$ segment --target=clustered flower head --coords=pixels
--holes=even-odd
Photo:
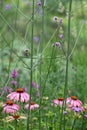
[[[18,73],[17,70],[14,69],[12,73],[12,78],[14,78],[18,77]]]
[[[10,93],[7,97],[8,98],[11,100],[14,100],[14,102],[17,101],[24,102],[28,102],[30,98],[30,95],[29,94],[25,92],[24,88],[17,88],[15,92]]]
[[[67,106],[71,108],[72,107],[78,107],[82,106],[82,102],[75,96],[70,96],[72,97],[68,97],[66,100],[66,102]]]
[[[15,120],[20,121],[18,120],[24,119],[28,119],[26,117],[18,114],[15,114],[11,116],[8,116],[4,119],[3,120],[7,122],[11,122]]]
[[[30,110],[35,110],[33,109],[39,108],[39,105],[34,102],[30,102]],[[25,107],[25,109],[29,109],[29,104],[26,104]]]
[[[62,98],[55,99],[53,100],[54,106],[58,106],[62,107],[64,101],[64,104],[66,104],[66,108],[67,108],[72,111],[77,112],[83,112],[84,110],[83,105],[82,107],[82,103],[76,96],[73,96],[69,97],[65,100]]]
[[[61,98],[56,98],[58,99],[54,99],[53,103],[54,101],[54,106],[58,106],[58,104],[61,108],[63,104],[63,100],[65,99]]]
[[[7,113],[8,114],[14,114],[19,110],[19,106],[17,104],[13,104],[15,103],[11,100],[7,100],[6,103],[3,104],[3,111]]]

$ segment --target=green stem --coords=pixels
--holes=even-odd
[[[34,28],[34,0],[32,0],[32,23],[31,36],[31,67],[30,80],[30,95],[29,106],[29,110],[30,108],[31,97],[32,93],[32,85],[33,71],[33,42]],[[31,119],[30,114],[30,110],[28,112],[27,121],[27,130],[30,130],[29,124],[30,122],[30,117]]]
[[[82,116],[82,121],[81,130],[84,130],[84,112]]]
[[[50,61],[47,73],[43,87],[42,92],[42,97],[44,93],[44,91],[46,87],[47,80],[50,72],[51,64],[52,66],[52,61],[54,53],[54,48],[53,46],[52,53],[50,59]]]
[[[66,72],[65,81],[64,94],[64,100],[66,98],[68,85],[68,74],[69,60],[70,46],[70,41],[71,27],[71,10],[72,4],[72,0],[70,0],[69,5],[69,9],[68,22],[68,45],[67,50],[66,63]],[[66,104],[66,103],[63,102],[62,110],[61,114],[60,123],[60,130],[62,130],[62,124],[63,114],[63,110],[66,108],[64,108]],[[65,130],[65,122],[64,124],[64,130]]]
[[[74,128],[76,121],[76,117],[73,122],[71,130],[74,130]]]
[[[40,98],[39,103],[40,107],[39,112],[39,130],[41,130],[41,118],[42,120],[41,115],[41,109],[42,95],[42,91],[41,93],[42,89],[42,76],[41,78],[42,72],[42,65],[41,63],[39,67],[41,68],[39,69],[40,75]],[[42,28],[41,26],[42,30],[41,38],[40,47],[40,54],[43,54],[42,53],[42,46],[44,42],[44,0],[41,0],[42,6]],[[42,60],[42,55],[40,57],[41,62]]]

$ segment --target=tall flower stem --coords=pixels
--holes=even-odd
[[[41,63],[39,67],[40,77],[40,98],[39,103],[40,107],[39,112],[39,130],[41,130],[41,110],[42,112],[41,108],[42,96],[42,76],[41,78],[42,72],[42,65]],[[42,48],[43,50],[42,46],[44,42],[44,0],[41,0],[42,6],[42,22],[41,31],[42,31],[41,35],[40,48],[40,54],[43,54],[42,53]],[[42,60],[42,55],[40,57],[41,62]]]
[[[31,25],[32,23],[31,28],[31,67],[30,80],[30,97],[29,104],[29,108],[30,110],[30,105],[32,92],[32,86],[33,72],[33,43],[34,29],[34,0],[32,0],[32,19],[31,23],[32,21]],[[29,125],[31,116],[30,115],[30,111],[28,111],[27,122],[27,130],[31,130],[30,129]]]
[[[71,27],[71,10],[72,4],[72,0],[70,0],[69,3],[69,8],[68,21],[68,44],[67,49],[66,62],[66,70],[65,74],[66,72],[65,81],[64,94],[64,99],[65,99],[67,95],[68,83],[68,74],[69,60],[70,46],[70,41]],[[61,111],[60,125],[60,130],[62,130],[62,123],[63,115],[63,111],[65,108],[66,103],[63,102],[62,113]],[[65,122],[64,124],[64,130],[65,130]]]

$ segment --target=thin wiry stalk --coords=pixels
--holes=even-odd
[[[30,110],[30,105],[32,92],[32,86],[33,72],[33,43],[34,29],[34,0],[32,0],[32,23],[31,27],[32,25],[31,34],[31,67],[30,80],[30,97],[29,104],[29,108]],[[27,130],[30,130],[29,124],[30,122],[30,117],[31,119],[30,115],[30,111],[28,111],[27,122]]]
[[[72,4],[72,0],[70,0],[69,3],[69,8],[68,21],[68,45],[67,50],[66,63],[66,72],[65,81],[64,94],[64,99],[65,99],[67,95],[68,81],[68,74],[69,60],[70,46],[70,41],[71,27],[71,10]],[[66,104],[63,102],[62,110],[61,114],[60,123],[60,130],[62,130],[62,124],[63,114],[63,110],[66,108],[64,108]],[[64,130],[65,130],[65,122],[64,124]]]
[[[42,6],[42,28],[41,26],[42,30],[41,28],[42,31],[40,45],[40,54],[42,53],[42,49],[44,48],[42,48],[44,41],[44,0],[41,0]],[[42,65],[41,63],[39,67],[41,68],[39,69],[40,75],[40,99],[39,104],[41,109],[42,94],[41,90],[42,92],[42,76],[41,78],[42,72]],[[41,118],[42,120],[41,115],[41,111],[43,110],[39,109],[39,130],[41,130]],[[40,57],[41,62],[42,60],[42,55]]]
[[[46,85],[47,81],[49,75],[52,62],[54,52],[54,48],[53,46],[52,53],[50,59],[50,61],[47,73],[44,84],[42,91],[42,96],[43,96]]]
[[[73,122],[71,130],[74,130],[74,128],[76,121],[76,117]]]

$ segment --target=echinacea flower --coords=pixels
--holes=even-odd
[[[7,100],[5,104],[3,104],[3,111],[7,113],[8,114],[14,114],[19,110],[19,106],[17,104],[13,104],[15,103],[11,100]]]
[[[10,122],[14,121],[15,120],[20,121],[18,120],[24,119],[28,119],[24,116],[21,116],[16,114],[12,116],[8,116],[4,119],[3,120],[3,121]]]
[[[62,107],[64,99],[62,98],[57,98],[59,99],[55,99],[53,100],[54,106],[58,106],[58,104],[61,108]]]
[[[17,87],[16,92],[14,92],[10,93],[7,97],[8,98],[11,100],[23,102],[28,102],[30,98],[30,95],[29,94],[25,92],[24,88],[18,88]]]
[[[18,77],[18,73],[17,70],[14,69],[12,73],[12,78],[14,78]]]
[[[70,96],[72,97],[68,97],[66,100],[66,103],[67,107],[71,108],[72,107],[81,107],[82,106],[82,102],[75,96]]]
[[[31,102],[30,105],[30,111],[35,109],[40,107],[39,106],[39,105],[34,102]],[[26,104],[25,107],[25,109],[29,109],[29,104]]]

